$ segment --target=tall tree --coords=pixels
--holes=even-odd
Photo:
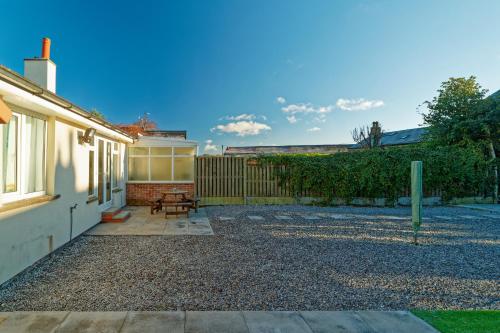
[[[467,78],[452,78],[442,83],[437,96],[430,101],[423,102],[427,106],[428,112],[423,114],[424,123],[429,125],[429,137],[432,142],[444,145],[463,145],[473,142],[484,142],[488,148],[488,152],[494,164],[493,171],[495,179],[494,197],[498,199],[498,171],[496,159],[496,151],[499,147],[500,131],[500,100],[496,98],[485,98],[487,90],[482,88],[474,76]]]
[[[144,113],[143,115],[139,117],[137,121],[132,124],[135,125],[139,127],[140,129],[144,131],[157,129],[157,124],[149,118],[149,113]]]

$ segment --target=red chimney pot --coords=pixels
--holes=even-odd
[[[51,41],[49,38],[45,37],[42,41],[42,59],[50,59],[50,51]]]

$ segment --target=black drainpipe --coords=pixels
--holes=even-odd
[[[70,206],[70,242],[72,239],[73,221],[73,210],[75,210],[77,208],[78,204],[76,203],[72,206]]]

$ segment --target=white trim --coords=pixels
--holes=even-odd
[[[129,143],[134,143],[131,138],[111,129],[73,112],[55,104],[35,95],[23,90],[4,81],[0,80],[0,94],[6,102],[41,113],[47,116],[56,116],[76,123],[85,127],[91,127],[96,129],[100,133],[111,138]]]

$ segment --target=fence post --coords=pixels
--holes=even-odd
[[[243,191],[244,203],[246,206],[247,202],[247,165],[248,159],[249,158],[245,157],[243,159]]]
[[[412,215],[412,222],[414,234],[414,243],[417,244],[417,234],[419,230],[421,225],[422,215],[422,198],[423,194],[422,179],[422,161],[411,161],[411,193]]]

